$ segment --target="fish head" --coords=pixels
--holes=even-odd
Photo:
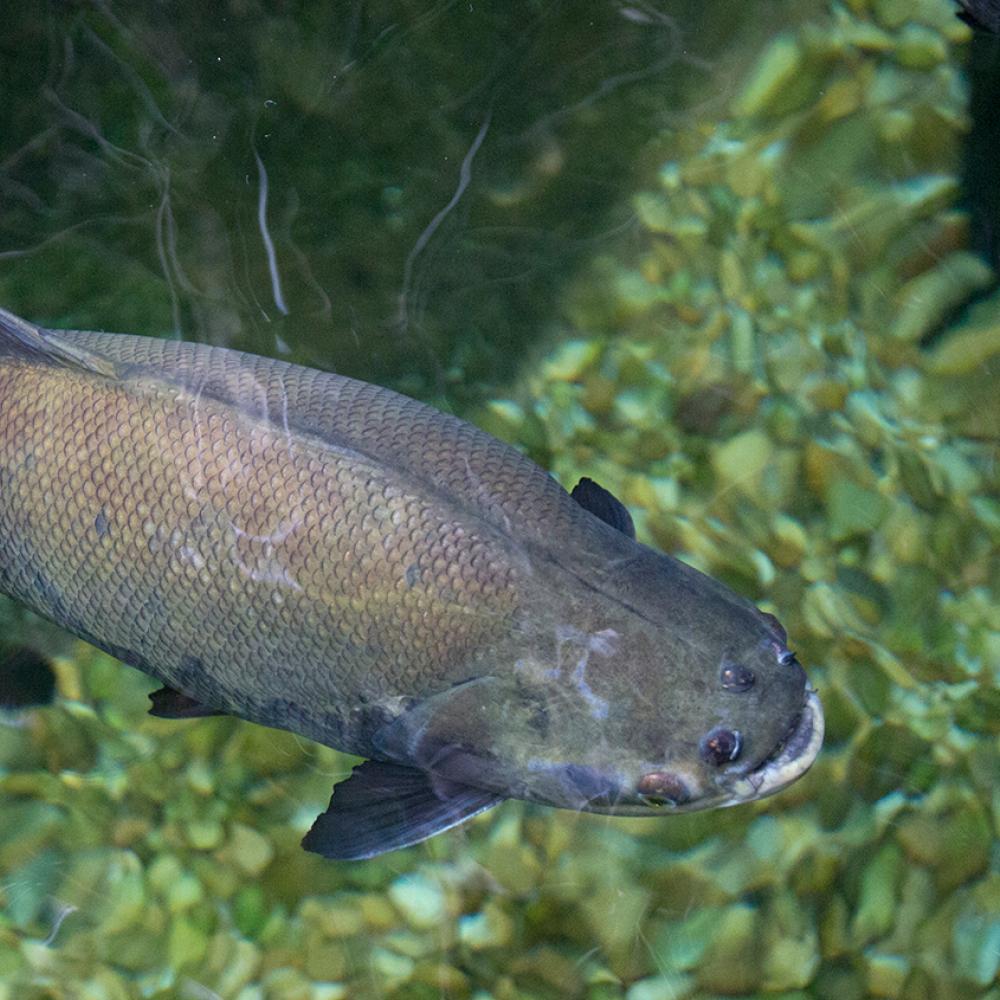
[[[627,543],[625,556],[592,573],[571,603],[577,624],[553,626],[559,652],[546,668],[559,697],[548,697],[549,715],[557,718],[548,743],[549,760],[535,751],[531,765],[545,776],[527,797],[597,812],[642,815],[730,806],[773,794],[805,774],[815,759],[823,742],[823,710],[777,619],[695,569],[636,543]]]
[[[823,737],[823,711],[777,620],[699,572],[646,548],[577,587],[563,579],[556,601],[540,595],[534,607],[532,637],[512,663],[494,675],[477,677],[426,700],[395,725],[380,747],[390,759],[419,766],[447,783],[480,787],[508,796],[565,808],[623,815],[653,815],[735,805],[775,793],[805,773],[818,753]]]

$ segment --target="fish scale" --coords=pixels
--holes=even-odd
[[[169,685],[178,681],[176,665],[193,656],[204,663],[214,682],[188,690],[193,697],[209,694],[251,718],[276,696],[337,707],[364,691],[370,698],[403,685],[418,691],[440,683],[514,611],[514,573],[500,547],[413,495],[384,471],[310,437],[290,444],[283,431],[229,411],[225,403],[168,386],[112,384],[58,367],[0,367],[0,464],[8,473],[0,507],[3,565],[14,576],[10,591],[74,631],[104,638],[103,646],[132,650],[134,659]],[[314,735],[343,741],[344,734],[320,730]]]
[[[60,331],[60,337],[121,363],[167,369],[194,392],[234,397],[279,425],[289,419],[295,430],[341,441],[346,447],[377,454],[380,459],[436,485],[451,498],[466,500],[480,516],[488,511],[497,520],[519,518],[525,510],[531,510],[531,520],[522,520],[522,530],[549,539],[553,532],[568,538],[578,534],[584,511],[569,502],[564,490],[544,471],[513,448],[465,422],[388,389],[330,373],[211,346],[92,331]]]
[[[292,731],[368,758],[338,788],[302,843],[329,858],[363,858],[425,839],[511,797],[574,809],[645,816],[735,804],[770,794],[804,774],[822,744],[822,710],[776,619],[715,580],[636,541],[633,520],[619,500],[586,478],[570,493],[516,450],[451,416],[378,386],[221,348],[115,334],[45,331],[0,309],[0,590],[167,685],[151,695],[153,715],[178,719],[224,713]]]

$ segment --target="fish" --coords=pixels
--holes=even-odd
[[[589,477],[569,491],[515,448],[447,413],[372,383],[216,346],[116,333],[47,330],[0,309],[0,591],[164,685],[151,696],[153,716],[182,719],[222,714],[290,732],[365,759],[341,782],[303,840],[305,849],[335,860],[364,859],[423,841],[511,798],[571,810],[626,816],[661,816],[749,802],[780,790],[806,773],[823,744],[823,709],[777,618],[695,568],[639,542],[627,507]]]

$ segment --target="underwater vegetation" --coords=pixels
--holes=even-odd
[[[958,206],[958,161],[967,123],[962,64],[970,33],[944,0],[852,0],[799,6],[797,18],[753,55],[726,102],[708,102],[655,142],[658,166],[626,193],[637,223],[617,245],[607,237],[561,291],[545,342],[506,392],[466,416],[529,452],[567,485],[592,475],[628,503],[640,536],[694,563],[781,616],[827,712],[827,743],[812,772],[777,798],[737,809],[650,822],[558,813],[512,803],[422,847],[360,864],[337,865],[303,854],[297,843],[352,760],[293,736],[218,718],[185,725],[147,717],[149,682],[85,645],[52,656],[60,697],[54,707],[5,716],[0,741],[0,999],[112,1000],[217,996],[234,1000],[332,1000],[343,997],[709,1000],[723,996],[834,1000],[995,1000],[1000,994],[1000,462],[1000,307],[990,266],[968,251],[968,217]],[[4,610],[17,637],[37,627],[18,612]]]

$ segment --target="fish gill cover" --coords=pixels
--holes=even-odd
[[[312,858],[297,843],[353,760],[293,736],[221,718],[185,723],[147,717],[149,682],[9,607],[5,639],[52,662],[59,685],[55,706],[5,715],[0,740],[0,990],[14,997],[551,997],[993,997],[999,961],[996,794],[998,682],[997,301],[988,295],[992,271],[970,252],[956,178],[967,120],[962,66],[970,35],[948,2],[855,1],[769,6],[768,17],[733,21],[696,6],[588,5],[589,17],[531,4],[529,25],[466,4],[313,6],[293,17],[256,3],[180,9],[173,24],[110,5],[17,10],[4,35],[0,302],[49,326],[130,330],[234,346],[361,375],[443,404],[523,448],[568,486],[590,476],[628,504],[640,538],[686,558],[780,616],[827,709],[827,746],[809,776],[767,803],[655,821],[579,816],[512,803],[422,847],[349,866]]]

